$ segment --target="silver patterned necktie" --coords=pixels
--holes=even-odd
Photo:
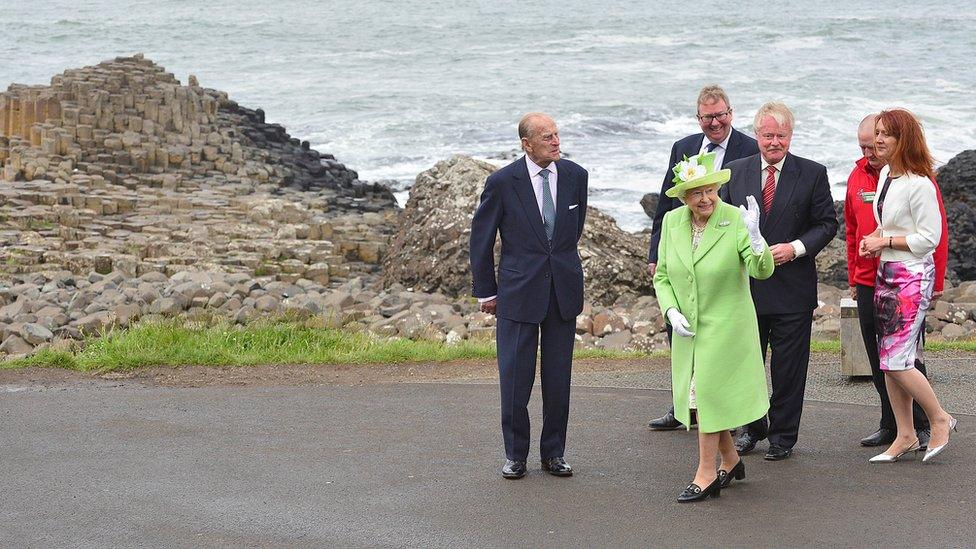
[[[543,169],[539,173],[543,180],[542,209],[543,220],[548,239],[551,243],[554,233],[554,226],[556,214],[552,194],[549,185],[549,176],[551,172],[547,169]]]

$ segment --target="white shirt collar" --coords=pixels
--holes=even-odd
[[[727,150],[729,141],[731,137],[732,133],[732,128],[730,127],[729,131],[724,140],[719,143],[718,147],[724,149],[722,150]],[[712,142],[705,136],[703,139],[702,150],[707,151],[707,145]]]
[[[525,158],[530,177],[534,177],[538,175],[540,171],[544,169],[531,160],[526,154]],[[557,172],[556,167],[556,162],[551,162],[547,168],[550,172],[554,174]]]
[[[784,155],[783,159],[773,165],[776,169],[777,174],[782,171],[782,168],[785,162],[786,156]],[[765,171],[770,165],[762,155],[760,155],[762,160],[761,171]]]

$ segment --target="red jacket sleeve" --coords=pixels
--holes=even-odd
[[[944,288],[944,281],[946,269],[948,252],[948,231],[946,214],[939,185],[933,180],[936,191],[937,198],[942,221],[942,233],[940,241],[934,252],[935,276],[934,287],[934,291],[938,292],[942,292]]]
[[[854,287],[855,283],[854,279],[855,275],[858,243],[856,241],[857,221],[853,206],[855,204],[852,183],[852,178],[849,177],[844,206],[844,215],[846,239],[847,251],[847,265],[849,286]]]

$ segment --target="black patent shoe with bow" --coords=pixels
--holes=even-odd
[[[718,470],[718,477],[720,481],[720,486],[722,489],[726,488],[731,484],[732,480],[743,480],[745,477],[745,471],[744,462],[741,460],[728,472],[722,469]]]
[[[721,478],[716,476],[716,479],[704,489],[693,483],[686,487],[677,498],[677,502],[681,503],[685,503],[701,501],[711,497],[716,498],[720,497],[721,485]]]

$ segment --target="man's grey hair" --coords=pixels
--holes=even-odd
[[[720,86],[713,84],[703,87],[700,91],[696,105],[696,114],[698,114],[697,107],[707,103],[714,102],[720,100],[724,101],[727,107],[731,110],[731,104],[726,93]]]
[[[763,119],[768,116],[773,118],[780,126],[787,126],[792,130],[794,127],[794,117],[792,112],[784,103],[772,101],[764,104],[759,108],[754,118],[753,128],[756,133]]]
[[[548,114],[541,112],[530,112],[523,115],[518,124],[518,135],[520,140],[524,138],[530,137],[533,126],[533,121],[538,118],[552,119]]]

